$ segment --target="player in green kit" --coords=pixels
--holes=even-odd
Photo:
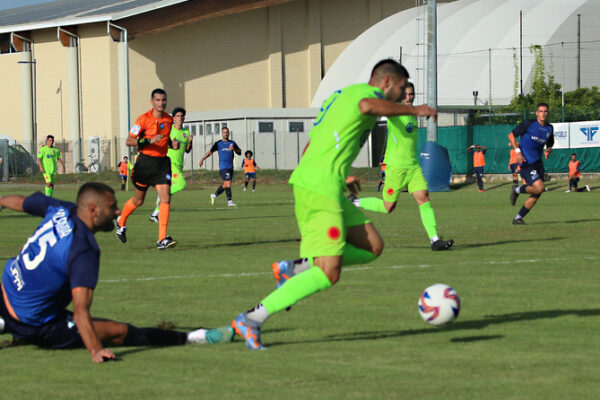
[[[61,157],[61,153],[58,148],[53,146],[54,142],[54,136],[48,135],[46,140],[46,144],[40,148],[37,154],[37,160],[40,172],[43,174],[46,184],[45,191],[46,196],[52,197],[57,171],[57,164],[60,163],[64,173],[65,171],[64,164]]]
[[[180,107],[173,109],[173,125],[171,129],[170,138],[172,142],[179,142],[179,148],[176,150],[169,147],[167,155],[171,161],[171,167],[172,171],[170,195],[172,196],[185,188],[187,184],[183,174],[184,160],[184,154],[190,152],[192,148],[192,136],[187,128],[183,128],[183,124],[185,120],[186,110]],[[149,218],[153,222],[158,223],[158,217],[160,209],[160,200],[157,195],[156,205],[155,209]]]
[[[388,115],[407,115],[436,116],[436,110],[426,106],[414,107],[395,103],[403,94],[409,74],[403,66],[392,60],[383,60],[374,67],[368,84],[356,84],[337,91],[325,100],[310,132],[310,139],[299,165],[290,178],[295,200],[295,212],[302,239],[300,247],[300,260],[282,261],[273,265],[273,270],[278,280],[278,288],[265,298],[254,308],[237,316],[232,322],[233,328],[245,341],[247,347],[254,350],[264,349],[260,337],[261,326],[270,316],[293,305],[300,300],[331,286],[339,280],[342,266],[367,263],[376,259],[383,251],[383,241],[373,225],[344,195],[349,170],[379,116]]]
[[[430,239],[431,247],[433,251],[450,249],[454,242],[453,240],[441,240],[437,234],[435,214],[430,201],[427,183],[425,179],[417,157],[417,145],[418,137],[416,116],[402,116],[388,117],[388,135],[384,163],[386,167],[386,179],[381,200],[375,197],[358,199],[353,200],[355,205],[364,209],[381,213],[390,213],[395,209],[401,189],[408,188],[409,193],[413,196],[419,208],[422,223]],[[405,97],[402,103],[408,105],[412,105],[415,97],[414,85],[409,82],[406,89]]]

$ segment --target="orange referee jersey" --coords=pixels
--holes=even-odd
[[[569,175],[572,176],[579,178],[581,177],[581,173],[579,169],[579,164],[581,163],[577,160],[575,161],[569,161],[568,165],[569,169]]]
[[[128,173],[128,162],[121,161],[119,164],[120,174],[121,175],[126,176]]]
[[[173,123],[173,119],[168,113],[163,113],[162,117],[158,119],[153,115],[153,109],[139,116],[129,132],[129,136],[138,139],[146,138],[151,139],[158,134],[162,135],[160,141],[156,143],[147,145],[140,149],[140,153],[154,157],[162,157],[167,155],[168,146],[170,134]]]

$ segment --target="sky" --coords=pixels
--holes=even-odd
[[[43,3],[47,3],[52,1],[54,0],[0,0],[0,12],[9,9],[16,8],[33,5]]]

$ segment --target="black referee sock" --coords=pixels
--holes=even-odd
[[[231,188],[227,187],[229,188],[225,188],[225,190],[228,201],[231,201],[232,199],[232,197]]]
[[[224,190],[222,186],[219,186],[219,187],[215,193],[215,196],[218,196],[224,192]]]
[[[253,181],[252,189],[255,190],[256,184],[256,180]]]
[[[518,215],[522,218],[523,218],[527,215],[530,210],[524,206],[522,206],[522,207],[518,213]]]
[[[129,324],[128,325],[128,331],[123,344],[125,346],[165,346],[182,345],[186,343],[187,339],[187,333],[169,330],[165,330],[156,328],[138,328]]]

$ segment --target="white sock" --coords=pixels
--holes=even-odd
[[[0,316],[0,334],[3,333],[5,326],[5,322]]]
[[[433,243],[439,240],[439,237],[437,236],[433,236],[435,237],[430,238],[430,242]]]
[[[254,309],[248,311],[246,317],[253,322],[255,322],[259,325],[261,325],[266,321],[269,316],[269,314],[265,307],[261,304],[257,305]]]
[[[207,343],[206,338],[206,334],[207,330],[205,329],[197,329],[197,330],[189,332],[188,331],[187,338],[187,344],[191,343],[200,344]]]
[[[519,194],[520,194],[520,186],[518,186],[515,188],[515,192]]]

